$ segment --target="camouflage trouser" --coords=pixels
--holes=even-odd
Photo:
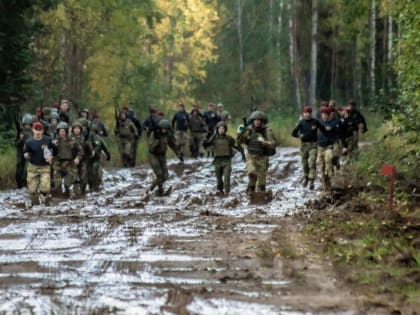
[[[187,131],[183,131],[177,130],[175,133],[175,137],[176,143],[179,147],[181,153],[184,155],[185,145],[187,144],[188,140],[188,136]]]
[[[225,193],[230,193],[230,179],[232,167],[231,166],[231,159],[230,157],[226,158],[220,157],[222,158],[215,158],[214,164],[215,166],[215,170],[217,181],[217,190],[219,191],[223,191],[223,189]]]
[[[22,150],[18,150],[17,152],[16,161],[16,170],[15,177],[17,185],[18,188],[22,188],[26,186],[27,184],[27,179],[26,181],[27,173],[27,160],[24,158]]]
[[[332,161],[333,167],[336,166],[339,170],[340,158],[342,154],[342,150],[343,146],[342,146],[341,142],[337,141],[333,146],[333,154]]]
[[[352,159],[353,158],[357,155],[358,151],[358,142],[357,144],[358,139],[358,135],[356,132],[353,136],[346,139],[345,140],[345,141],[347,144],[348,151],[347,156],[348,159]]]
[[[76,167],[75,168],[76,182],[78,182],[80,186],[81,193],[85,193],[86,192],[86,188],[88,181],[88,175],[87,164],[88,164],[86,160],[82,160],[78,166]]]
[[[205,133],[199,132],[191,132],[190,139],[190,148],[191,156],[195,158],[201,155],[204,155],[203,147],[202,145],[205,135]]]
[[[129,167],[133,165],[133,159],[134,161],[133,152],[134,140],[127,138],[119,138],[119,148],[121,159],[124,168],[125,167]]]
[[[90,160],[88,163],[88,182],[90,190],[99,190],[101,182],[102,182],[102,171],[101,162],[100,158],[95,160]]]
[[[333,174],[333,166],[332,162],[333,156],[333,145],[329,145],[331,146],[323,147],[318,147],[318,156],[317,161],[319,172],[323,179],[326,177],[331,178]]]
[[[149,162],[156,177],[155,181],[159,188],[160,189],[162,189],[163,185],[164,182],[168,179],[169,175],[167,166],[166,157],[165,155],[157,155],[150,153],[149,156]]]
[[[140,139],[138,138],[133,140],[132,153],[132,160],[130,161],[130,165],[131,167],[135,167],[137,155],[137,151],[138,145]]]
[[[248,154],[247,160],[246,162],[248,178],[249,178],[248,189],[250,191],[255,191],[257,184],[259,191],[265,191],[266,185],[266,179],[269,163],[269,158],[266,156],[259,156],[251,154]]]
[[[48,194],[50,191],[50,165],[42,166],[38,166],[28,163],[27,172],[27,178],[28,188],[31,199],[33,202],[38,200],[38,191],[44,194]]]
[[[65,192],[69,193],[70,186],[74,183],[75,178],[74,163],[72,160],[58,160],[54,162],[54,192],[58,193],[63,191],[61,185],[63,180],[64,182]]]
[[[315,179],[316,169],[316,168],[317,147],[316,143],[307,142],[303,142],[302,144],[301,142],[301,150],[300,148],[304,177],[309,179],[311,180]]]

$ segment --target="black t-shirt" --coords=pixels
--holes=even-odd
[[[48,147],[48,148],[51,152],[52,155],[53,152],[52,141],[50,137],[43,135],[42,139],[38,140],[36,140],[32,137],[31,137],[26,141],[24,149],[24,153],[28,152],[29,154],[30,152],[30,157],[29,161],[33,164],[39,166],[43,166],[48,165],[48,162],[45,160],[44,155],[44,149]]]

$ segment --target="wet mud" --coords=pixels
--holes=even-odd
[[[30,209],[24,208],[28,193],[22,190],[0,192],[0,314],[201,314],[357,314],[357,298],[338,284],[330,268],[318,257],[306,249],[299,238],[299,225],[289,217],[297,213],[305,213],[308,204],[319,198],[319,192],[301,188],[300,158],[298,148],[282,148],[271,160],[267,187],[273,192],[269,200],[250,200],[245,193],[247,181],[245,166],[237,155],[234,159],[230,195],[222,197],[216,195],[214,169],[210,159],[188,160],[183,164],[170,160],[170,180],[165,184],[173,189],[169,196],[160,197],[148,191],[153,179],[152,171],[146,166],[130,169],[106,169],[104,187],[101,192],[88,193],[86,199],[54,200],[52,206],[36,206]]]

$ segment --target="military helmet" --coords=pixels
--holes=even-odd
[[[66,129],[64,130],[68,131],[68,124],[66,122],[62,121],[60,122],[59,122],[56,128],[57,128],[57,131],[61,129]]]
[[[161,119],[158,123],[158,125],[159,127],[165,129],[169,129],[167,130],[171,129],[171,127],[170,122],[166,119]]]
[[[262,121],[263,123],[267,123],[268,122],[268,118],[265,112],[257,110],[250,115],[250,120],[252,121],[258,119]]]
[[[50,122],[52,119],[56,119],[59,120],[59,116],[58,112],[54,111],[53,110],[50,114]]]
[[[225,129],[225,133],[227,130],[227,126],[225,122],[223,121],[221,121],[217,123],[215,127],[216,127],[216,129],[217,131],[219,127],[224,127]]]
[[[79,118],[74,122],[80,124],[81,128],[82,127],[88,128],[89,126],[89,121],[85,118]]]
[[[85,108],[81,110],[80,113],[85,112],[88,114],[89,114],[89,110],[86,108]]]
[[[34,121],[33,116],[31,114],[27,113],[23,116],[22,120],[22,124],[24,125],[26,124],[31,125]]]
[[[78,128],[82,129],[82,125],[80,120],[77,120],[73,123],[72,128],[72,129],[76,127],[80,127]]]

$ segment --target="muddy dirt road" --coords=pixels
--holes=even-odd
[[[355,314],[355,299],[349,292],[337,287],[334,276],[320,259],[299,245],[297,226],[291,226],[288,216],[302,210],[305,202],[316,197],[317,192],[301,189],[298,148],[283,148],[272,158],[268,186],[274,192],[273,201],[265,205],[250,204],[244,193],[247,180],[244,170],[245,166],[237,155],[234,160],[231,195],[222,198],[215,195],[215,181],[211,160],[188,161],[183,165],[171,160],[169,184],[174,187],[171,195],[163,198],[146,193],[152,179],[150,168],[108,170],[105,175],[106,182],[102,193],[89,193],[86,199],[65,201],[49,207],[36,206],[29,210],[24,210],[25,191],[5,191],[0,194],[0,314],[109,314],[306,314],[311,313],[334,314]],[[287,253],[286,243],[303,258],[290,263],[285,257]],[[275,256],[265,255],[266,251],[274,252]],[[273,241],[273,234],[280,236]]]

